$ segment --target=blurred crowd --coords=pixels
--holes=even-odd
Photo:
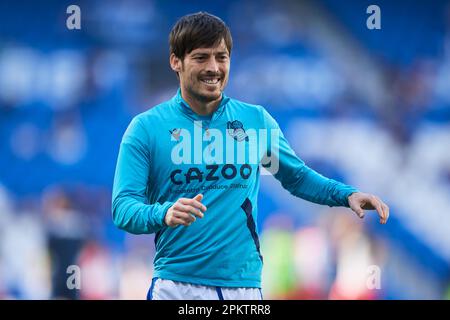
[[[264,260],[263,287],[264,299],[450,299],[450,33],[450,3],[446,1],[378,1],[382,16],[381,30],[367,30],[366,25],[368,1],[178,1],[79,1],[82,17],[81,30],[68,30],[65,24],[67,3],[63,1],[24,2],[2,1],[0,5],[0,215],[0,299],[144,299],[151,282],[154,250],[153,235],[133,236],[117,229],[111,221],[111,188],[120,139],[132,117],[175,94],[178,82],[168,66],[168,34],[173,23],[182,15],[202,10],[218,15],[230,25],[234,42],[228,95],[241,100],[265,106],[279,123],[295,151],[310,166],[326,176],[354,185],[363,191],[378,194],[391,208],[391,218],[386,226],[378,226],[375,214],[360,220],[347,209],[322,207],[294,198],[272,177],[262,176],[258,223]],[[79,266],[80,288],[70,289],[67,281],[72,274],[68,266]]]

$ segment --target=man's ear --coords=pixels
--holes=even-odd
[[[177,73],[181,71],[181,59],[177,57],[173,52],[170,56],[170,65],[173,71],[175,71]]]

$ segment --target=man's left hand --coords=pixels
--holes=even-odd
[[[380,223],[385,225],[389,217],[389,208],[381,199],[374,195],[369,194],[360,192],[355,192],[348,197],[348,202],[351,209],[361,218],[363,218],[365,214],[364,210],[376,210],[380,218]]]

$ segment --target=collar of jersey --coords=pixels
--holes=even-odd
[[[182,89],[178,88],[177,93],[174,98],[174,100],[179,109],[190,118],[194,120],[210,120],[212,121],[222,114],[226,104],[229,102],[230,98],[226,96],[224,92],[222,92],[222,99],[219,105],[212,115],[213,116],[203,116],[196,113],[195,113],[189,105],[183,98],[181,94],[181,90]]]

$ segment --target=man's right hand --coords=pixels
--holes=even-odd
[[[203,218],[204,214],[203,213],[208,209],[200,202],[203,198],[203,194],[197,194],[193,199],[187,198],[181,198],[176,201],[173,206],[169,208],[164,219],[165,224],[170,227],[175,227],[179,225],[190,226],[196,219],[196,217]]]

